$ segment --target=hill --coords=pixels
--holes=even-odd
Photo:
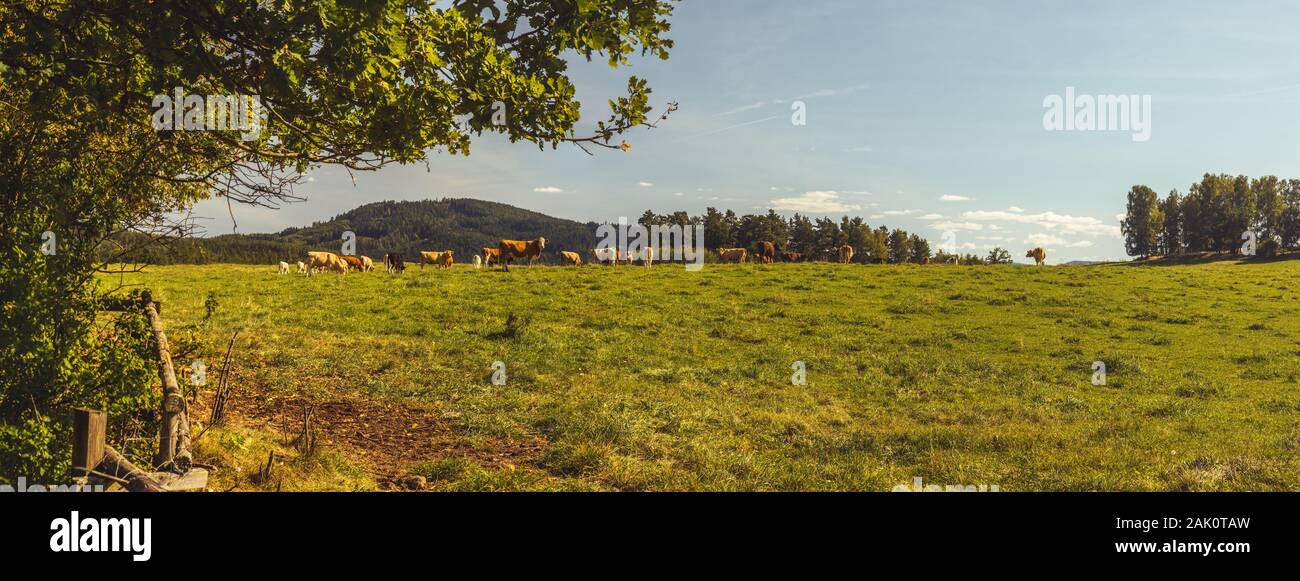
[[[505,204],[465,198],[445,198],[440,200],[406,201],[384,201],[363,205],[326,221],[269,234],[232,234],[206,238],[183,239],[167,246],[151,246],[131,256],[134,260],[156,264],[195,264],[218,263],[270,264],[283,260],[295,260],[309,250],[339,251],[343,232],[351,230],[357,235],[357,253],[378,259],[388,252],[400,252],[408,262],[417,258],[420,250],[454,250],[459,260],[466,261],[482,247],[495,246],[500,239],[530,239],[542,236],[547,237],[549,249],[587,249],[593,245],[595,225],[557,218]]]

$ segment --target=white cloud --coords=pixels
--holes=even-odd
[[[728,115],[758,109],[769,104],[776,104],[782,102],[779,100],[771,100],[773,101],[761,102],[756,102],[729,110],[721,113],[718,115]]]
[[[1008,213],[1009,212],[1021,213],[1025,211],[1021,208],[1016,206],[1011,206],[1007,208]]]
[[[956,230],[967,230],[978,231],[983,229],[983,225],[978,223],[970,222],[961,222],[944,221],[940,222],[931,223],[931,227],[937,230],[943,231]]]
[[[642,181],[638,182],[639,187],[652,187],[654,184],[650,182]]]
[[[1041,233],[1036,233],[1026,237],[1023,242],[1027,244],[1044,246],[1049,245],[1063,245],[1067,243],[1067,241],[1061,238],[1049,234]]]
[[[1072,242],[1054,235],[1043,233],[1037,233],[1027,236],[1024,240],[1025,244],[1040,246],[1057,246],[1069,248],[1085,248],[1094,246],[1093,241],[1085,240]]]
[[[912,214],[917,212],[917,210],[912,210],[887,210],[882,212],[883,215],[890,216],[904,216]]]
[[[679,192],[681,191],[673,193],[673,196],[677,197],[681,197],[685,195],[684,192]]]
[[[548,186],[546,187],[537,187],[533,189],[533,192],[542,193],[562,193],[564,190],[560,188],[552,186]]]
[[[1070,234],[1085,234],[1095,236],[1101,235],[1120,236],[1119,226],[1106,224],[1097,218],[1082,216],[1076,216],[1057,214],[1051,211],[1034,214],[1015,213],[1004,211],[967,211],[962,214],[962,219],[977,221],[992,221],[1015,222],[1035,225],[1061,233]]]
[[[947,202],[966,201],[971,199],[968,197],[957,195],[946,194],[941,196],[938,200]]]
[[[833,191],[810,191],[796,197],[772,199],[769,204],[772,209],[818,214],[842,212],[862,209],[860,205],[842,203],[839,199],[839,192]]]
[[[864,84],[849,87],[817,90],[811,93],[797,96],[790,99],[773,99],[762,101],[758,101],[719,113],[718,116],[730,115],[759,109],[767,106],[780,105],[784,104],[790,101],[795,101],[813,98],[820,98],[841,96],[851,94],[868,87]]]
[[[1118,214],[1116,214],[1115,217],[1117,221],[1121,222],[1126,218],[1126,214],[1122,213]]]
[[[931,213],[918,217],[919,220],[939,220],[946,219],[947,216],[939,214],[934,213]]]
[[[874,149],[868,146],[859,146],[846,149],[845,148],[845,152],[854,153],[870,153],[874,152]]]
[[[846,95],[851,94],[868,87],[864,84],[841,88],[827,89],[822,89],[806,94],[794,97],[793,100],[798,100],[816,97],[829,97]]]

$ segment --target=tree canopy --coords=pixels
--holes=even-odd
[[[1260,248],[1269,252],[1300,247],[1300,179],[1280,179],[1274,175],[1251,179],[1244,175],[1207,174],[1191,186],[1185,196],[1173,190],[1161,201],[1149,187],[1137,184],[1130,190],[1126,215],[1121,224],[1129,256],[1174,255],[1185,251],[1200,252],[1238,251],[1243,246],[1243,235],[1253,232]]]

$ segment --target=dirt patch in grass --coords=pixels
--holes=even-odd
[[[421,402],[393,402],[367,399],[347,394],[333,394],[329,397],[279,396],[270,393],[250,394],[246,392],[231,402],[234,422],[280,433],[287,441],[296,439],[303,430],[304,409],[311,408],[311,426],[315,430],[318,444],[336,449],[349,460],[373,475],[383,488],[400,488],[400,482],[412,465],[447,459],[463,459],[487,468],[538,467],[540,454],[545,444],[543,437],[521,441],[498,438],[476,439],[473,444],[458,435],[456,426],[457,416]]]

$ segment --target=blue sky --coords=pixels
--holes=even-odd
[[[748,214],[774,208],[785,214],[861,215],[873,226],[905,227],[938,243],[944,231],[953,232],[962,251],[983,253],[993,245],[1007,247],[1020,262],[1027,247],[1046,246],[1052,261],[1124,258],[1117,223],[1130,185],[1143,182],[1161,193],[1185,189],[1205,171],[1300,178],[1300,2],[864,1],[685,0],[672,18],[675,48],[669,61],[636,60],[631,68],[612,70],[601,62],[575,62],[571,72],[584,106],[584,128],[607,115],[605,99],[620,93],[630,73],[650,80],[656,106],[677,100],[681,109],[658,128],[630,133],[631,152],[599,151],[592,157],[573,146],[553,151],[489,136],[475,143],[470,158],[430,155],[430,166],[392,167],[352,178],[336,168],[319,168],[299,191],[309,200],[275,211],[236,206],[240,232],[266,232],[322,220],[369,201],[469,197],[504,202],[564,218],[599,221],[638,216],[646,210],[702,212],[708,205]],[[1151,138],[1137,143],[1124,131],[1045,131],[1044,98],[1064,94],[1066,86],[1089,95],[1151,95]],[[197,207],[210,235],[232,231],[224,202],[207,201]],[[806,126],[790,123],[794,100],[806,107]]]

